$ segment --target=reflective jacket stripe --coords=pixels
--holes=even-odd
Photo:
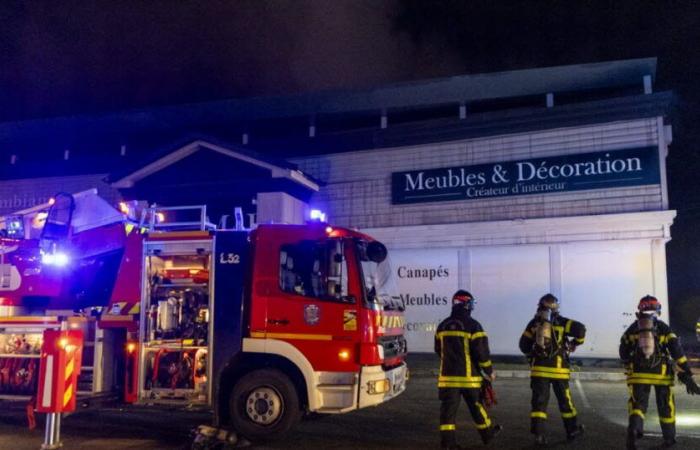
[[[548,372],[552,373],[569,374],[571,369],[563,367],[559,368],[555,367],[539,366],[532,366],[531,369],[533,371]]]
[[[544,378],[557,379],[566,380],[570,379],[570,375],[568,373],[564,374],[558,374],[546,372],[531,371],[531,377]]]
[[[471,333],[462,331],[441,331],[437,333],[437,337],[441,338],[445,336],[454,336],[463,337],[468,339],[471,335]]]
[[[438,338],[441,338],[445,336],[452,336],[463,337],[466,339],[474,340],[480,338],[487,337],[487,333],[482,331],[480,332],[472,333],[461,331],[442,331],[437,333]]]
[[[479,382],[483,379],[478,376],[439,376],[438,381],[441,382]]]
[[[627,377],[630,378],[646,378],[653,379],[662,380],[666,379],[673,380],[673,376],[672,374],[670,375],[662,373],[657,374],[653,373],[637,372],[633,372]]]
[[[438,382],[438,388],[481,388],[481,381],[477,382]]]

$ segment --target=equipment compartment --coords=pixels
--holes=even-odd
[[[180,401],[190,403],[208,403],[208,361],[210,326],[210,271],[211,259],[209,249],[194,244],[190,250],[182,247],[181,241],[176,248],[169,248],[168,244],[162,242],[146,248],[145,280],[142,307],[143,314],[142,327],[143,345],[141,371],[142,399],[148,401]]]

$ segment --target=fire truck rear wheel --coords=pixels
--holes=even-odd
[[[279,371],[266,369],[254,371],[245,375],[234,385],[229,402],[232,423],[235,430],[250,439],[257,440],[268,440],[278,438],[298,423],[301,417],[301,411],[297,391],[289,378]]]

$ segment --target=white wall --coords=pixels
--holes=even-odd
[[[402,298],[406,307],[406,335],[409,351],[414,352],[432,352],[434,348],[433,341],[436,327],[438,323],[450,314],[452,296],[460,287],[460,278],[458,256],[458,251],[454,249],[440,249],[434,250],[425,249],[421,250],[391,250],[390,258],[399,289],[398,293]]]
[[[586,242],[551,245],[497,246],[484,246],[465,249],[435,249],[390,250],[400,294],[404,297],[437,299],[445,297],[449,300],[456,290],[462,288],[469,290],[478,301],[473,315],[488,332],[492,354],[519,355],[518,341],[528,321],[534,316],[539,298],[550,291],[560,298],[563,316],[583,322],[587,328],[587,342],[577,350],[577,356],[617,358],[620,335],[633,320],[638,300],[646,294],[657,295],[662,301],[667,314],[665,287],[654,290],[652,243],[648,240],[614,242]],[[408,304],[406,311],[406,334],[410,352],[432,352],[435,326],[450,314],[450,301],[434,300],[428,305]],[[439,267],[450,269],[450,276],[436,279],[397,277],[400,267],[435,269]],[[460,250],[468,256],[468,267],[459,270],[459,276],[453,276]]]
[[[518,341],[526,325],[535,313],[537,301],[541,296],[550,291],[549,262],[549,248],[545,246],[504,246],[502,247],[479,247],[471,249],[471,292],[478,300],[474,317],[482,323],[489,336],[491,350],[494,354],[519,355]]]
[[[258,193],[256,198],[257,208],[256,220],[257,224],[272,223],[304,224],[308,217],[308,207],[306,203],[284,192],[268,192],[264,193]]]
[[[305,172],[322,181],[325,185],[311,200],[310,205],[327,212],[332,224],[362,228],[390,227],[543,217],[555,217],[659,210],[664,208],[665,184],[569,192],[426,203],[391,205],[391,173],[395,172],[507,161],[660,145],[659,124],[656,118],[642,119],[461,140],[391,148],[374,149],[291,159]]]
[[[459,288],[468,289],[478,298],[474,317],[481,322],[489,335],[492,353],[504,355],[520,355],[517,344],[525,325],[534,315],[538,299],[548,291],[562,299],[562,315],[584,322],[588,329],[587,341],[576,354],[587,357],[616,358],[620,335],[633,319],[638,299],[647,294],[656,295],[661,301],[667,318],[667,299],[665,253],[665,242],[669,239],[668,230],[675,214],[672,210],[629,214],[482,223],[367,229],[363,231],[385,243],[389,248],[400,294],[419,296],[429,292],[449,296]],[[431,352],[435,326],[449,314],[449,305],[425,306],[408,305],[406,312],[407,322],[420,324],[418,328],[405,330],[411,352]],[[450,267],[450,277],[442,280],[399,279],[397,271],[402,264],[429,268]],[[452,277],[455,258],[458,266],[458,278]]]
[[[617,357],[620,336],[634,319],[634,315],[639,299],[647,294],[657,295],[663,303],[664,319],[667,320],[666,286],[655,291],[653,277],[652,241],[624,241],[622,242],[598,242],[569,244],[562,247],[562,314],[587,324],[588,334],[585,345],[576,352],[581,356]]]

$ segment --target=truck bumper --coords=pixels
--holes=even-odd
[[[389,400],[399,395],[405,391],[408,377],[408,369],[405,363],[389,370],[385,370],[380,366],[364,366],[361,373],[359,391],[359,401],[358,408],[377,405]]]

